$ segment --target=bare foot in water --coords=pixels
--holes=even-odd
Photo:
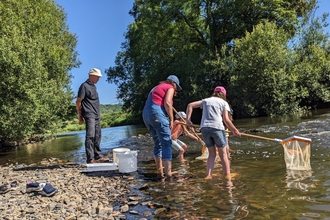
[[[188,161],[183,158],[179,158],[180,162],[185,162]]]
[[[206,180],[211,180],[212,179],[212,175],[208,175],[203,179]]]
[[[231,180],[231,179],[236,177],[237,173],[232,173],[225,175],[225,177],[226,180]]]
[[[237,173],[231,173],[230,176],[231,174],[231,178],[235,178],[237,175]]]

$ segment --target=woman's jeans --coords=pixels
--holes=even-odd
[[[162,160],[172,160],[172,139],[171,135],[169,118],[165,115],[164,111],[165,111],[162,107],[154,104],[148,108],[144,108],[143,113],[143,118],[144,122],[150,133],[153,139],[154,143],[154,158],[162,158]]]

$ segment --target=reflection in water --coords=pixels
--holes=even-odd
[[[70,132],[58,135],[56,139],[36,144],[31,144],[26,146],[22,146],[12,151],[8,152],[0,152],[0,165],[8,163],[23,163],[28,164],[40,162],[43,158],[58,158],[62,160],[68,160],[72,161],[76,163],[84,163],[86,160],[84,143],[85,139],[85,131],[79,131],[77,132]],[[133,136],[146,133],[146,128],[143,126],[122,126],[118,127],[114,127],[102,129],[102,133],[101,148],[102,152],[105,153],[112,151],[113,148],[120,147],[119,142],[124,139]]]
[[[311,179],[312,175],[312,171],[310,170],[287,170],[286,173],[287,171],[286,179],[287,187],[293,189],[298,189],[304,191],[308,191],[308,188],[315,188],[315,184],[313,183]]]
[[[8,152],[1,152],[0,155],[1,161],[0,159],[0,164],[13,163],[17,163],[22,164],[20,163],[30,164],[39,162],[45,158],[59,158],[63,160],[68,160],[72,158],[72,152],[76,151],[80,148],[82,144],[81,139],[77,136],[66,136],[42,143],[34,144],[30,144],[26,146],[22,146],[12,151]]]

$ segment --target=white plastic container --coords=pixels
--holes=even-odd
[[[124,153],[130,151],[130,149],[128,148],[117,148],[113,149],[113,162],[117,164],[118,166],[119,162],[117,158],[117,154],[120,153]]]
[[[87,164],[88,172],[98,171],[102,171],[115,170],[117,169],[117,165],[114,163],[97,163],[95,164]]]
[[[123,173],[127,173],[136,171],[137,169],[137,151],[128,151],[124,153],[118,153],[117,155],[119,163],[118,166],[119,172]]]

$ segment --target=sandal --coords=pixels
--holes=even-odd
[[[8,192],[8,188],[6,184],[2,185],[0,187],[0,194],[3,194]]]
[[[43,187],[41,192],[40,190],[40,194],[47,196],[48,196],[48,197],[53,195],[57,192],[59,191],[51,185],[52,184],[46,183],[44,187]]]

